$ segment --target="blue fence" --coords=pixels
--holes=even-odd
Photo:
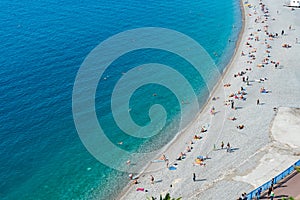
[[[294,166],[300,166],[300,160],[298,160],[295,164],[291,166],[287,169],[275,177],[274,178],[274,185],[284,178],[290,174],[295,170]],[[262,192],[268,190],[272,183],[272,180],[271,180],[267,182],[261,186],[250,192],[247,196],[247,200],[250,200],[256,197],[258,191],[261,187],[261,190]]]

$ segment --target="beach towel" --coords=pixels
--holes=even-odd
[[[152,160],[151,162],[153,163],[164,162],[166,161],[162,160]]]

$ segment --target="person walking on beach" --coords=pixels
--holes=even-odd
[[[296,45],[298,42],[298,38],[296,38],[296,43],[295,41]]]
[[[224,147],[224,142],[222,140],[221,145],[221,149],[225,148]]]
[[[258,99],[257,98],[256,105],[259,105],[260,104],[260,100]]]
[[[196,175],[197,174],[193,173],[193,179],[194,183],[196,180]]]
[[[232,99],[231,104],[231,109],[234,109],[234,101]]]
[[[281,34],[283,37],[284,33],[284,30],[282,30]]]
[[[214,106],[213,106],[210,112],[211,112],[212,115],[215,115],[215,110]]]
[[[151,178],[151,184],[154,184],[154,177],[151,175],[150,174]]]
[[[129,179],[132,180],[133,178],[133,174],[129,174]]]
[[[230,152],[231,151],[230,147],[230,143],[228,141],[227,146],[227,152]]]

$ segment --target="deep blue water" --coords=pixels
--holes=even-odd
[[[113,170],[103,165],[90,155],[81,142],[76,131],[72,114],[72,91],[77,72],[88,53],[104,40],[113,35],[130,29],[144,27],[162,27],[176,30],[189,36],[201,44],[209,53],[222,71],[232,55],[235,42],[241,27],[241,15],[238,0],[221,1],[217,0],[207,1],[161,1],[157,0],[143,1],[132,0],[120,1],[67,1],[39,0],[33,1],[1,0],[0,5],[1,9],[0,18],[0,120],[0,199],[79,199],[98,198],[102,199],[115,196],[126,183],[128,174]],[[124,141],[123,149],[130,151],[148,151],[165,145],[168,140],[160,135],[150,139],[139,139],[126,136],[116,125],[110,112],[110,100],[113,84],[121,77],[122,72],[144,63],[155,62],[172,66],[188,78],[199,97],[199,101],[203,103],[208,93],[201,77],[194,77],[195,71],[182,59],[167,52],[148,49],[127,54],[119,58],[112,66],[122,65],[122,68],[111,67],[105,74],[110,81],[99,83],[96,98],[96,107],[99,120],[112,142]],[[130,105],[132,109],[132,117],[137,124],[144,125],[150,120],[146,114],[151,106],[156,103],[163,105],[168,112],[168,120],[169,128],[163,129],[174,137],[177,117],[179,112],[178,101],[171,92],[161,86],[153,84],[142,88],[134,93]],[[152,93],[157,93],[160,98],[153,98]],[[156,141],[161,141],[158,146]]]

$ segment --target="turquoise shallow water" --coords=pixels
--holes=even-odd
[[[215,60],[220,71],[222,71],[232,55],[234,46],[241,27],[241,15],[238,1],[221,2],[216,0],[208,1],[163,1],[153,0],[144,2],[131,0],[106,2],[72,1],[67,0],[62,2],[41,0],[28,2],[12,0],[1,0],[0,5],[2,9],[0,13],[0,56],[0,98],[1,102],[0,113],[0,199],[88,199],[97,198],[102,199],[113,198],[126,183],[128,174],[113,170],[100,163],[90,155],[81,142],[76,131],[72,114],[72,90],[77,71],[89,52],[101,42],[114,34],[134,28],[147,27],[162,27],[176,30],[189,36],[201,44]],[[199,97],[199,102],[203,103],[209,93],[201,77],[195,76],[195,72],[185,60],[168,52],[150,49],[132,52],[122,56],[106,71],[103,77],[109,77],[108,81],[99,83],[96,95],[96,106],[99,121],[112,142],[124,141],[122,148],[130,152],[141,151],[145,152],[162,147],[175,134],[180,104],[172,92],[161,86],[153,84],[141,88],[133,94],[130,103],[132,117],[136,123],[142,126],[149,123],[148,110],[155,102],[163,105],[168,112],[167,127],[162,130],[160,134],[150,139],[143,139],[128,137],[117,126],[112,117],[110,110],[110,101],[113,84],[121,77],[122,72],[144,63],[155,62],[171,66],[176,69],[188,79]],[[152,97],[152,93],[157,93],[159,98]]]

